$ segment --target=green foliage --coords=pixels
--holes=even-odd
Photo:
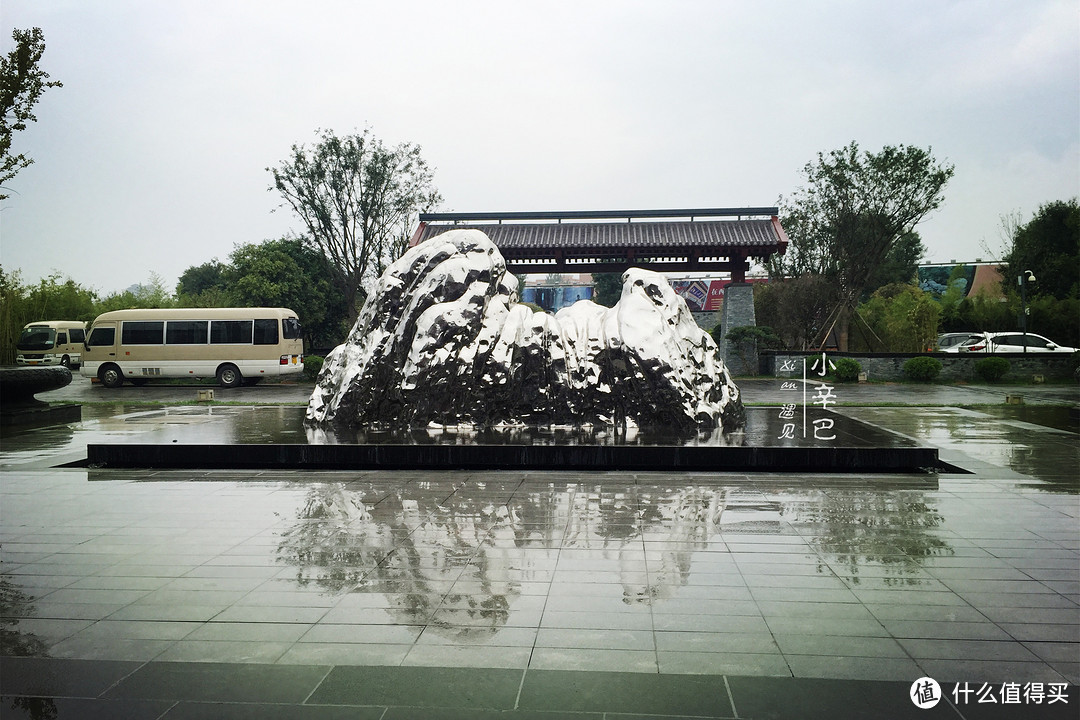
[[[275,168],[267,168],[275,180],[270,189],[279,192],[285,203],[303,222],[310,242],[328,261],[336,288],[344,295],[349,318],[355,318],[366,296],[364,284],[376,278],[405,251],[414,226],[417,212],[433,209],[443,200],[433,184],[433,172],[421,156],[418,144],[402,143],[390,149],[366,128],[362,133],[339,137],[331,131],[321,131],[313,148],[293,144],[290,157]]]
[[[1008,304],[986,293],[981,293],[972,297],[968,297],[961,301],[958,307],[958,325],[955,330],[951,327],[945,329],[949,331],[960,331],[969,330],[979,332],[997,332],[1015,329],[1017,315]]]
[[[906,376],[910,379],[922,382],[930,382],[936,379],[939,375],[942,369],[942,363],[935,358],[924,356],[914,357],[905,362],[903,369]]]
[[[216,260],[186,269],[178,282],[178,303],[185,307],[220,307],[239,306],[286,307],[296,311],[303,327],[306,348],[332,347],[342,342],[349,329],[346,307],[340,291],[333,285],[331,268],[323,255],[298,238],[284,238],[255,244],[237,245],[224,264]]]
[[[741,361],[741,366],[744,370],[748,369],[753,372],[755,365],[755,359],[758,351],[764,349],[776,349],[782,346],[782,341],[772,328],[765,326],[738,326],[731,329],[727,334],[725,339],[729,342]],[[713,331],[712,335],[718,344],[721,334],[719,325]]]
[[[209,262],[200,265],[187,268],[181,275],[177,284],[176,293],[178,299],[184,299],[188,306],[202,306],[210,307],[214,305],[200,305],[193,299],[207,292],[226,293],[228,285],[225,275],[226,267],[215,258]]]
[[[864,299],[878,289],[886,285],[897,283],[907,284],[917,281],[918,264],[927,251],[917,232],[909,232],[900,236],[888,252],[880,265],[872,271],[863,293]]]
[[[812,341],[824,330],[830,309],[837,301],[837,289],[834,283],[819,275],[804,275],[796,278],[754,285],[755,315],[761,326],[772,328],[784,348],[794,350],[808,350]]]
[[[849,358],[840,358],[835,363],[835,368],[831,373],[832,377],[839,382],[855,382],[862,371],[861,365],[853,359]]]
[[[832,318],[841,317],[841,337],[845,336],[844,319],[848,315],[902,238],[911,233],[919,221],[943,202],[943,188],[954,173],[954,166],[938,164],[928,149],[904,146],[885,146],[877,153],[861,152],[856,142],[827,154],[819,153],[816,162],[807,164],[802,171],[807,181],[781,207],[782,222],[791,241],[785,255],[772,255],[765,261],[771,279],[792,278],[810,275],[826,278],[836,286],[835,298],[829,306],[811,308],[808,312]],[[909,252],[916,252],[914,238],[908,238]],[[819,304],[825,296],[817,296],[813,300]],[[822,328],[823,333],[832,323],[831,319]]]
[[[757,343],[760,348],[767,349],[776,349],[782,345],[781,339],[771,327],[765,326],[739,326],[731,329],[727,336],[728,341],[734,343]],[[717,333],[716,328],[713,333]]]
[[[38,66],[45,49],[44,37],[40,28],[35,27],[29,30],[14,29],[11,35],[16,44],[6,57],[0,58],[0,187],[16,176],[18,172],[33,163],[33,159],[21,153],[13,155],[11,149],[14,132],[25,130],[28,122],[36,122],[33,108],[46,88],[63,86],[60,81],[48,81],[49,75]],[[0,194],[0,200],[10,197],[5,194]]]
[[[232,307],[239,304],[227,286],[206,287],[206,289],[196,294],[179,294],[176,299],[176,306],[184,308],[189,307],[202,308],[225,307]]]
[[[593,273],[594,290],[592,300],[598,304],[608,307],[612,307],[619,301],[622,291],[622,273],[611,272],[611,273]]]
[[[1036,281],[1028,285],[1027,293],[1032,296],[1049,296],[1059,299],[1080,297],[1080,206],[1075,198],[1068,201],[1051,202],[1042,206],[1031,221],[1016,228],[1012,240],[1011,251],[1003,258],[1005,265],[1003,272],[1007,287],[1015,288],[1019,277],[1029,270],[1035,275]]]
[[[1028,331],[1042,335],[1061,345],[1080,348],[1080,297],[1057,298],[1047,295],[1042,295],[1028,300]],[[1015,303],[1010,306],[1019,314],[1019,305]]]
[[[952,165],[939,165],[928,150],[904,146],[885,146],[876,154],[863,151],[853,142],[828,154],[819,153],[815,163],[808,163],[802,171],[807,181],[782,208],[783,223],[791,242],[787,254],[770,256],[768,264],[771,276],[792,277],[808,273],[824,276],[837,282],[844,294],[860,293],[896,243],[928,213],[943,203],[943,188],[953,174]]]
[[[946,281],[946,289],[936,300],[941,310],[941,330],[947,332],[960,331],[964,328],[956,330],[952,329],[962,323],[960,313],[961,304],[967,296],[968,280],[966,276],[968,267],[963,265],[956,265],[952,269]]]
[[[947,291],[938,301],[942,316],[939,332],[999,332],[1016,331],[1020,329],[1021,302],[1018,293],[1011,291],[1003,298],[992,293],[981,293],[961,299],[953,305],[945,301],[951,291]],[[1061,345],[1076,347],[1080,345],[1080,298],[1074,297],[1058,298],[1046,294],[1028,298],[1027,331],[1042,335]]]
[[[324,358],[316,355],[304,355],[304,375],[305,379],[312,382],[316,381],[324,363]]]
[[[976,361],[974,365],[974,373],[980,378],[989,382],[994,382],[1000,379],[1010,371],[1010,364],[1007,359],[1000,357],[986,357]]]
[[[21,330],[27,323],[45,320],[92,320],[96,315],[97,298],[94,292],[78,285],[72,279],[53,274],[32,286],[24,285],[19,272],[6,273],[0,267],[0,364],[13,364],[17,353],[16,344]]]
[[[861,323],[855,324],[851,347],[874,352],[920,352],[932,347],[938,332],[941,307],[929,294],[912,285],[894,283],[880,288],[864,303],[856,309]]]

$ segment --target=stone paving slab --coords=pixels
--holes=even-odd
[[[835,680],[721,675],[651,675],[598,671],[332,666],[295,666],[152,662],[139,665],[104,689],[72,691],[70,683],[56,681],[61,674],[76,678],[101,674],[96,662],[27,658],[0,658],[6,688],[1,699],[6,717],[97,718],[318,718],[523,718],[784,718],[819,719],[880,717],[897,718],[1073,718],[1079,698],[1076,686],[1046,688],[1037,705],[1030,689],[1009,691],[999,684],[943,685],[934,707],[918,708],[909,698],[912,683],[904,681]]]
[[[938,473],[919,485],[821,474],[493,472],[391,472],[184,471],[51,469],[47,465],[58,431],[37,430],[0,449],[0,627],[0,691],[4,716],[139,717],[660,717],[681,713],[707,717],[1075,717],[1080,666],[1080,510],[1076,435],[1031,418],[949,408],[851,407],[852,417],[938,448],[945,458],[973,474]],[[939,681],[947,694],[955,683],[1013,685],[1027,689],[1067,686],[1068,703],[1009,706],[945,701],[932,711],[918,710],[906,697],[912,683],[924,674]],[[104,417],[109,429],[69,428],[68,434],[148,432]],[[363,695],[375,676],[383,678],[383,696]]]

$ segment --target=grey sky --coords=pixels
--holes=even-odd
[[[1000,216],[1019,211],[1026,220],[1041,203],[1080,194],[1080,7],[1075,0],[848,2],[724,2],[716,0],[528,2],[492,1],[299,2],[214,0],[3,0],[0,51],[11,49],[10,29],[40,26],[47,46],[42,66],[65,87],[47,91],[37,109],[38,122],[15,137],[15,148],[37,159],[12,182],[0,213],[0,263],[32,282],[54,270],[107,294],[159,274],[170,288],[184,268],[227,256],[234,245],[278,237],[301,226],[269,191],[268,167],[284,160],[292,143],[312,143],[318,127],[344,134],[368,126],[387,143],[416,142],[434,167],[445,210],[485,211],[767,206],[800,185],[799,169],[817,155],[856,141],[867,151],[898,143],[932,148],[936,157],[957,167],[943,207],[919,227],[932,262],[989,258],[982,245],[1001,248]]]

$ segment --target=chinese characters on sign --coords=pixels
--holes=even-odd
[[[1068,683],[1018,682],[1006,682],[996,685],[989,683],[975,683],[961,682],[954,685],[950,694],[955,705],[982,704],[1019,705],[1023,704],[1048,705],[1059,703],[1069,704]],[[944,698],[940,685],[931,677],[921,677],[910,686],[909,696],[913,703],[921,709],[928,709],[937,705]]]
[[[957,705],[970,703],[987,704],[1043,704],[1068,703],[1067,683],[1060,683],[1027,682],[1022,684],[1017,682],[1006,682],[997,687],[988,683],[971,683],[963,682],[955,685],[951,693],[954,701]]]
[[[822,381],[808,379],[807,361],[803,359],[802,370],[801,438],[807,438],[812,428],[813,439],[824,441],[836,440],[836,436],[832,431],[836,422],[831,418],[820,418],[809,422],[807,415],[808,405],[817,405],[823,410],[828,410],[830,405],[836,404],[838,398],[834,393],[834,387]],[[796,422],[797,403],[787,403],[782,406],[779,417],[783,422],[781,432],[777,439],[795,439],[800,423]],[[809,369],[822,378],[835,366],[823,351],[820,358],[815,358]],[[782,362],[780,372],[792,373],[798,370],[796,360],[789,359]],[[781,388],[785,390],[799,390],[800,384],[792,379],[782,382]],[[808,393],[812,388],[814,394],[808,398]]]

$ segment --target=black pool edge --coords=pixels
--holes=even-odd
[[[71,465],[95,468],[183,469],[426,470],[568,470],[762,472],[889,473],[967,472],[940,460],[937,448],[765,447],[615,446],[590,445],[536,446],[514,445],[419,445],[385,444],[361,445],[255,444],[171,444],[87,444],[87,460]]]

